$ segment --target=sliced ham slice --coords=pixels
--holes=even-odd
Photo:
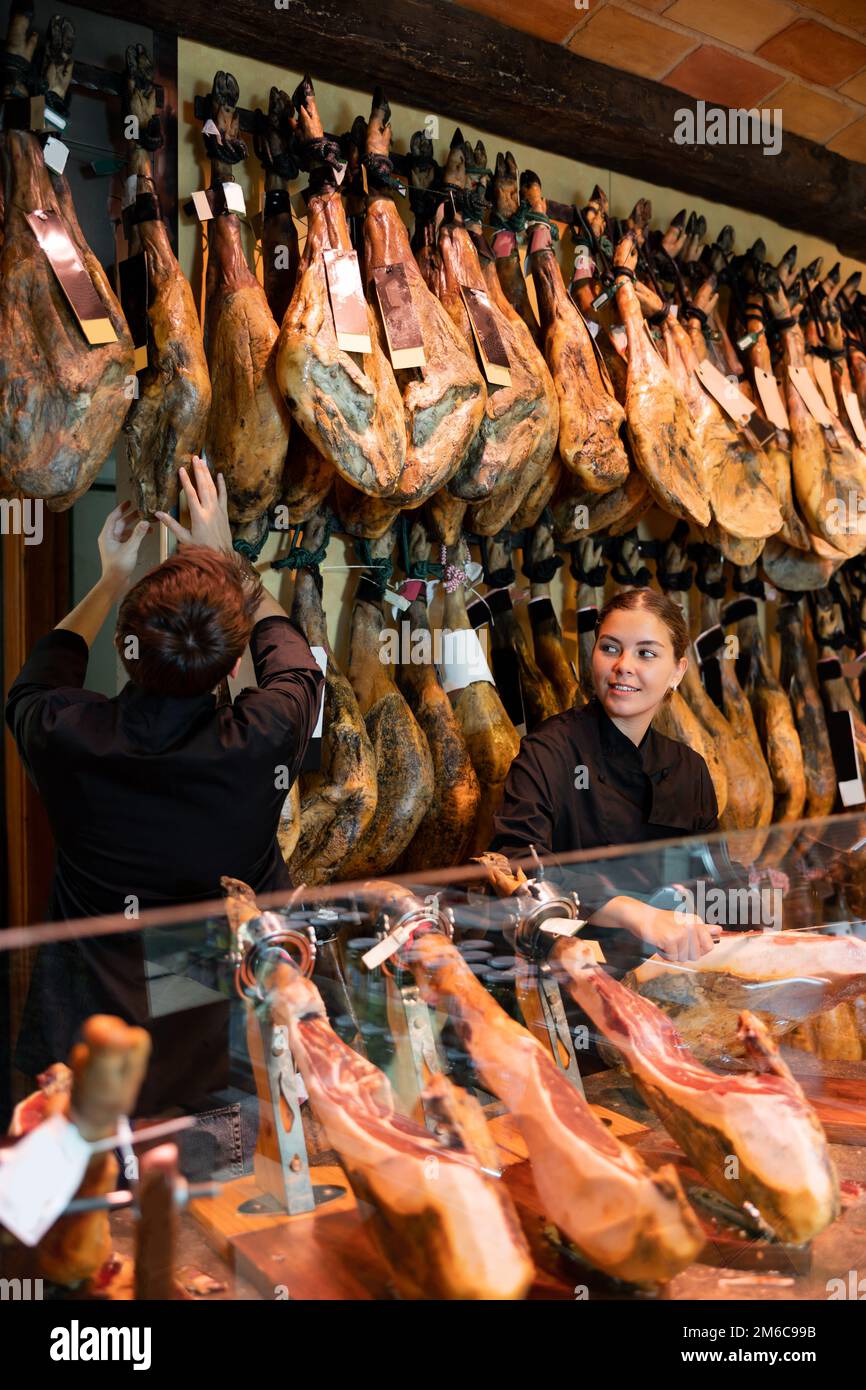
[[[785,931],[781,932],[732,932],[724,934],[711,951],[688,965],[652,957],[626,978],[630,986],[668,1011],[688,1046],[698,1055],[712,1060],[738,1053],[736,1038],[738,1014],[746,1008],[760,1015],[772,1034],[779,1039],[802,1022],[866,992],[866,943],[857,938]]]
[[[497,1300],[523,1298],[533,1278],[533,1264],[505,1187],[484,1175],[457,1116],[473,1104],[443,1077],[437,1078],[428,1094],[433,1105],[441,1104],[443,1138],[401,1115],[386,1075],[339,1039],[330,1025],[319,990],[288,964],[278,964],[270,978],[268,999],[274,1023],[288,1028],[291,1049],[317,1117],[338,1154],[355,1195],[368,1213],[370,1230],[403,1296],[411,1298]]]
[[[641,1094],[705,1178],[733,1203],[751,1203],[778,1238],[799,1244],[814,1238],[836,1218],[840,1209],[838,1182],[821,1125],[798,1084],[781,1061],[765,1026],[748,1011],[740,1016],[740,1035],[759,1075],[723,1075],[711,1071],[691,1057],[673,1023],[651,1003],[612,979],[596,964],[586,942],[570,941],[557,943],[552,956],[555,967],[564,973],[572,996],[621,1055]]]

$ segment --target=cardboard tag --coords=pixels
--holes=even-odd
[[[599,325],[597,321],[590,319],[586,320],[587,327],[593,339],[596,339],[599,331]]]
[[[392,612],[397,611],[406,611],[410,606],[410,600],[405,596],[398,592],[386,587],[383,596],[383,601],[389,603],[392,608]]]
[[[493,313],[492,304],[486,292],[462,285],[460,289],[469,317],[485,376],[490,385],[511,386],[511,378],[508,355]]]
[[[122,208],[125,209],[135,203],[137,193],[138,177],[135,173],[126,177],[123,181]]]
[[[858,398],[853,391],[845,391],[842,396],[847,415],[855,436],[861,446],[866,447],[866,424],[863,419]]]
[[[120,301],[133,341],[135,352],[134,371],[139,372],[148,366],[148,281],[146,255],[141,252],[118,262]]]
[[[316,725],[305,753],[301,768],[301,772],[316,771],[321,767],[321,749],[324,719],[325,689],[323,684],[320,706]],[[311,646],[310,650],[324,677],[327,673],[328,657],[326,649],[320,646]]]
[[[739,424],[745,424],[753,412],[753,407],[743,394],[709,361],[702,361],[697,368],[697,376],[708,393],[720,404],[727,414]]]
[[[91,1148],[74,1125],[60,1114],[48,1118],[15,1144],[0,1151],[0,1223],[27,1247],[34,1247],[55,1222],[79,1189],[91,1157]]]
[[[63,142],[50,134],[43,148],[43,156],[46,167],[59,175],[63,174],[69,154],[69,149]]]
[[[584,245],[580,245],[575,249],[573,279],[591,278],[595,272],[595,264],[588,247]]]
[[[840,798],[844,807],[862,805],[866,800],[854,735],[853,716],[850,710],[825,711]]]
[[[192,193],[191,198],[195,214],[199,222],[204,222],[213,219],[213,213],[208,196],[207,190],[199,190]]]
[[[446,693],[457,692],[476,682],[495,684],[478,635],[472,628],[453,630],[446,628],[442,631],[443,651],[443,660],[439,669],[441,684]]]
[[[330,299],[338,345],[344,351],[368,354],[372,352],[366,303],[361,280],[357,254],[354,250],[346,252],[330,249],[323,252]]]
[[[36,211],[24,215],[51,266],[88,342],[92,346],[117,342],[117,335],[83,262],[62,220],[53,212]]]
[[[782,398],[777,381],[773,374],[761,368],[755,368],[754,374],[755,384],[766,419],[778,429],[790,431],[790,424],[785,404]]]
[[[833,421],[832,416],[808,369],[804,367],[789,367],[789,376],[809,412],[818,424],[826,428],[831,428]]]
[[[819,357],[814,357],[814,376],[826,404],[833,415],[838,416],[838,409],[833,384],[832,373],[829,361]]]
[[[235,181],[227,181],[221,184],[226,208],[243,216],[247,212],[243,190],[240,184]]]
[[[426,364],[421,327],[413,301],[405,266],[399,263],[374,268],[373,273],[375,286],[385,331],[390,360],[395,370],[407,368],[423,368]]]

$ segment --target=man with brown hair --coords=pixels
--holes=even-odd
[[[318,716],[324,679],[307,643],[249,565],[233,555],[223,479],[214,481],[202,460],[194,460],[194,482],[180,470],[190,510],[189,530],[166,515],[160,518],[180,540],[180,550],[128,588],[147,525],[122,505],[109,515],[99,539],[103,575],[83,601],[37,645],[9,692],[5,716],[28,772],[45,803],[58,847],[50,912],[52,919],[68,919],[143,910],[220,896],[220,875],[240,877],[262,894],[291,885],[276,839],[281,806],[297,775]],[[130,681],[111,699],[83,688],[89,648],[117,600],[121,600],[114,643]],[[213,691],[225,677],[234,676],[249,643],[258,686],[242,690],[231,704],[218,705]]]
[[[223,478],[214,481],[202,459],[193,459],[193,478],[179,470],[190,513],[188,530],[166,514],[156,513],[181,543],[179,551],[129,587],[147,524],[124,504],[112,511],[99,537],[102,577],[75,609],[37,644],[9,692],[5,714],[22,760],[47,809],[58,850],[49,916],[62,921],[114,914],[135,921],[145,910],[219,898],[221,874],[241,878],[262,894],[292,887],[276,838],[281,806],[298,774],[317,719],[325,681],[307,643],[249,564],[233,554]],[[227,1039],[213,1046],[214,1029],[174,1030],[153,1003],[160,982],[146,949],[160,934],[126,934],[54,942],[39,951],[17,1050],[17,1065],[33,1074],[53,1061],[64,1060],[78,1024],[91,1012],[110,1012],[152,1029],[155,1045],[150,1081],[159,1065],[170,1083],[177,1081],[183,1055],[193,1083],[213,1090],[207,1067],[226,1059]],[[113,699],[83,688],[90,647],[116,602],[121,601],[114,642],[130,681]],[[243,689],[231,703],[218,704],[213,690],[234,675],[249,644],[258,687]]]

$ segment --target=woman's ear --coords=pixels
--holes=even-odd
[[[233,680],[237,678],[238,673],[241,663],[241,657],[238,657],[228,674],[228,679]]]
[[[674,673],[671,678],[670,685],[670,690],[675,690],[679,685],[684,676],[689,664],[687,656],[683,656],[677,664]]]

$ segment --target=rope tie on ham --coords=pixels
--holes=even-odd
[[[335,527],[334,519],[328,515],[325,522],[325,532],[320,546],[315,550],[309,550],[297,544],[297,537],[303,533],[303,526],[295,527],[290,538],[289,549],[286,554],[277,558],[270,563],[273,570],[289,570],[308,569],[317,573],[320,566],[325,558],[329,542]]]
[[[580,583],[593,588],[601,588],[604,584],[607,572],[607,565],[602,561],[588,569],[583,567],[580,558],[580,541],[570,547],[571,558],[569,568],[571,576]]]
[[[378,188],[392,188],[405,198],[407,192],[407,185],[393,173],[393,163],[389,156],[379,153],[365,153],[362,161],[367,170],[369,183],[374,185]]]
[[[747,580],[743,579],[738,568],[735,567],[732,587],[734,592],[745,594],[763,601],[767,600],[764,582],[757,576]]]
[[[360,560],[367,568],[366,578],[378,591],[380,598],[384,596],[385,591],[393,573],[393,563],[389,557],[373,557],[370,542],[363,538],[357,538],[354,544]]]
[[[689,545],[687,553],[690,559],[694,560],[698,566],[695,578],[695,584],[699,591],[709,597],[716,598],[724,598],[727,591],[727,584],[724,577],[711,581],[707,579],[703,573],[703,569],[718,565],[722,559],[721,553],[712,546],[704,542],[697,542]]]
[[[507,565],[497,570],[490,570],[488,559],[488,539],[483,536],[479,538],[484,582],[491,588],[506,588],[515,582],[516,575],[510,560]],[[509,536],[495,538],[500,541],[504,540],[509,550],[511,549],[511,540]]]
[[[258,559],[269,536],[269,528],[265,528],[258,540],[251,542],[242,537],[238,537],[233,540],[233,549],[252,563]]]
[[[440,559],[439,566],[442,577],[442,582],[446,593],[452,593],[462,586],[467,588],[470,584],[470,580],[463,567],[447,561],[447,554],[446,547],[443,543],[440,550]]]

